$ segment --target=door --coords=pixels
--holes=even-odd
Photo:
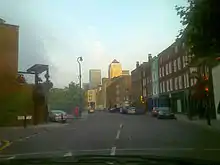
[[[179,98],[177,101],[177,112],[180,113],[182,112],[181,100]]]

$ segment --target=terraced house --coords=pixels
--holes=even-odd
[[[160,106],[166,106],[171,107],[171,108],[173,112],[182,113],[187,113],[189,110],[189,102],[188,98],[189,94],[189,90],[190,86],[194,86],[195,85],[197,80],[196,78],[191,78],[190,80],[189,72],[188,63],[190,63],[190,58],[186,51],[184,43],[177,41],[170,46],[159,54],[159,60],[158,58],[159,66],[159,78],[160,84],[159,82],[160,96]]]

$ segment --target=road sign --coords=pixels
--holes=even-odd
[[[17,120],[25,120],[25,116],[17,116]],[[30,116],[26,116],[26,120],[31,120],[32,118],[32,116],[28,115]]]

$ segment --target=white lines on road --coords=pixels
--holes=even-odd
[[[118,140],[120,136],[121,130],[119,130],[117,131],[116,140]]]
[[[120,124],[119,129],[118,128],[117,132],[114,143],[113,147],[111,148],[110,155],[115,155],[116,151],[116,143],[118,139],[119,141],[120,137],[121,131],[123,127],[123,124]]]
[[[116,147],[112,147],[111,152],[110,150],[110,155],[114,156],[116,151]]]
[[[72,152],[68,152],[64,154],[64,157],[69,157],[73,156]]]

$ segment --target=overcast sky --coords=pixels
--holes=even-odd
[[[181,5],[185,4],[186,0],[0,0],[0,18],[5,19],[8,23],[15,24],[20,26],[19,50],[19,70],[25,70],[30,66],[36,63],[50,64],[51,78],[56,87],[62,87],[66,85],[71,81],[78,82],[78,65],[75,59],[79,56],[83,56],[83,82],[88,82],[88,69],[102,69],[102,77],[107,77],[107,72],[108,66],[113,59],[117,59],[122,65],[123,69],[133,70],[135,66],[136,61],[147,61],[147,54],[150,53],[154,56],[170,45],[174,41],[180,27],[179,18],[176,14],[175,5]]]

